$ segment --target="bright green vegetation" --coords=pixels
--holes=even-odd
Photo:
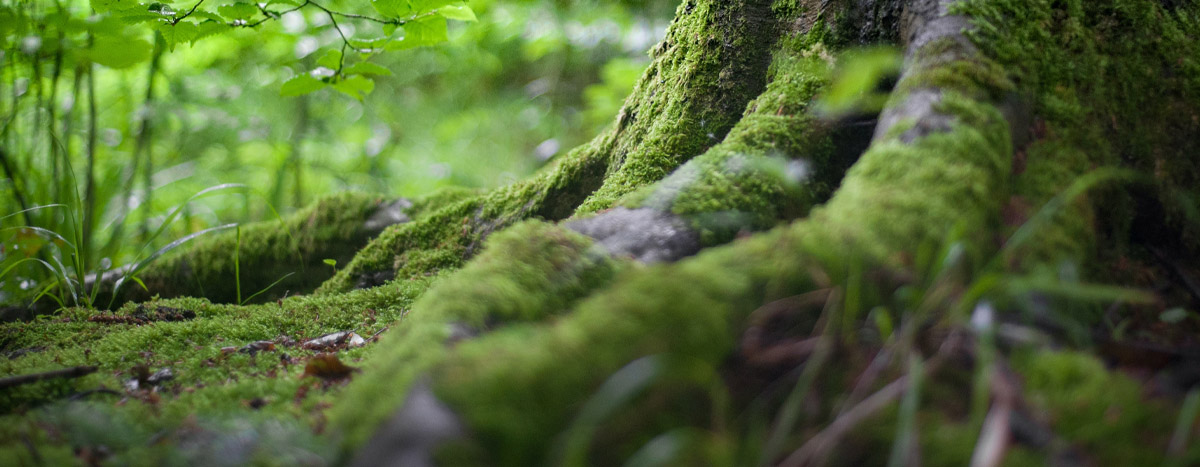
[[[677,465],[761,465],[805,461],[837,465],[907,464],[968,465],[997,427],[1019,441],[1004,448],[1002,465],[1039,465],[1070,455],[1103,465],[1190,465],[1200,461],[1195,382],[1171,386],[1179,373],[1161,360],[1181,359],[1200,324],[1194,313],[1168,319],[1166,310],[1192,303],[1159,289],[1154,295],[1096,283],[1145,284],[1141,276],[1169,275],[1143,257],[1150,246],[1187,258],[1195,245],[1193,142],[1200,138],[1200,2],[964,0],[952,10],[970,18],[970,32],[954,28],[908,53],[896,84],[882,83],[895,57],[874,48],[852,57],[855,40],[906,37],[913,31],[881,31],[902,2],[687,0],[610,127],[517,183],[480,190],[449,190],[415,198],[406,222],[390,226],[367,244],[360,220],[387,198],[340,194],[278,220],[202,238],[155,263],[144,277],[177,278],[186,262],[221,294],[124,304],[120,317],[183,309],[195,317],[138,324],[82,307],[0,327],[0,347],[13,356],[0,365],[15,375],[90,363],[101,370],[84,378],[26,386],[1,394],[0,454],[19,461],[82,459],[75,449],[106,447],[116,463],[188,463],[241,433],[255,442],[236,461],[340,463],[350,462],[410,398],[413,387],[427,387],[464,427],[464,436],[429,452],[448,465],[615,465],[659,456]],[[611,256],[591,239],[558,223],[620,206],[670,212],[699,232],[705,250],[677,262],[650,266]],[[362,370],[345,380],[302,374],[304,350],[282,344],[256,355],[221,350],[283,335],[299,339],[347,329],[370,336],[387,326],[379,341],[336,353]],[[321,271],[295,287],[315,293],[256,305],[227,305],[231,240],[241,263],[259,265],[243,276],[241,294],[278,274],[272,267],[292,261]],[[90,387],[119,388],[140,363],[177,374],[156,393],[90,394],[84,403],[53,402]],[[847,123],[877,120],[882,126],[863,153],[847,142]],[[849,114],[834,112],[845,94],[858,97]],[[873,101],[884,84],[889,96],[881,115]]]
[[[0,143],[6,163],[0,185],[0,216],[38,205],[61,203],[70,205],[4,218],[0,228],[32,225],[60,233],[81,251],[82,273],[127,265],[186,235],[226,224],[277,220],[271,208],[285,215],[333,193],[357,191],[418,200],[441,188],[490,189],[523,178],[604,129],[648,61],[644,51],[659,38],[676,5],[674,1],[592,3],[473,0],[469,5],[479,21],[467,22],[448,9],[440,16],[449,40],[427,48],[382,47],[367,55],[347,51],[343,81],[373,79],[375,89],[360,102],[338,91],[335,84],[299,97],[281,97],[282,84],[325,65],[345,44],[324,12],[312,5],[250,28],[217,25],[235,20],[236,9],[221,13],[222,6],[252,4],[238,1],[207,2],[173,27],[161,22],[189,12],[192,2],[162,2],[166,9],[154,12],[134,1],[105,2],[91,25],[90,1],[70,0],[36,5],[25,2],[0,2]],[[13,270],[0,289],[0,301],[18,304],[40,291],[18,287],[51,277],[46,267],[29,262]],[[72,275],[71,248],[58,251],[47,236],[24,230],[2,230],[0,241],[59,257]],[[345,2],[315,1],[333,12],[405,18],[408,14],[379,11],[380,2]],[[354,42],[384,37],[383,26],[372,21],[342,18],[336,21]],[[190,39],[156,47],[155,30],[203,28],[207,31]],[[252,187],[187,202],[197,192],[230,182]],[[269,12],[294,9],[288,2],[269,2]],[[426,9],[459,3],[440,1],[422,3]],[[22,257],[7,250],[3,266]],[[407,34],[402,26],[390,35],[396,40]],[[167,215],[182,205],[178,217],[167,223]]]

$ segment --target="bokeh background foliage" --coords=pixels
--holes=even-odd
[[[597,132],[610,121],[648,61],[645,51],[659,40],[675,10],[673,1],[493,0],[452,1],[442,0],[272,0],[261,4],[222,0],[147,2],[127,0],[0,0],[0,230],[0,304],[21,304],[84,274],[136,262],[174,241],[205,230],[283,215],[329,193],[356,190],[395,196],[417,196],[447,186],[489,188],[516,181]],[[62,293],[47,298],[87,303],[87,295]]]

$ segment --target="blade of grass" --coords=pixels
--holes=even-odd
[[[1180,457],[1185,453],[1195,420],[1200,411],[1200,389],[1193,389],[1187,396],[1182,404],[1173,434],[1168,447],[1168,458],[1164,465],[1171,466],[1183,465],[1183,461]]]
[[[235,282],[236,296],[238,304],[244,304],[241,298],[240,275],[240,255],[241,233],[240,224],[235,227],[236,231],[236,240],[234,254],[234,262]]]
[[[663,357],[658,355],[651,355],[634,360],[610,376],[585,403],[576,417],[564,434],[564,441],[557,465],[564,466],[580,466],[587,465],[586,458],[588,447],[602,421],[640,394],[665,372],[665,363]]]
[[[109,307],[115,299],[120,288],[129,277],[134,275],[155,259],[181,245],[198,237],[214,232],[236,227],[238,224],[231,223],[202,230],[188,235],[172,242],[156,251],[144,260],[138,262],[135,266],[131,268],[114,284],[113,297],[110,301]]]
[[[913,353],[909,363],[908,375],[910,379],[909,386],[902,399],[897,424],[897,428],[889,460],[888,467],[899,467],[912,464],[915,459],[910,459],[912,445],[916,442],[916,415],[919,408],[921,384],[923,373],[923,363],[920,357]]]
[[[763,449],[758,465],[774,465],[775,459],[782,450],[785,438],[794,431],[796,423],[799,421],[802,405],[817,377],[822,370],[832,351],[832,339],[821,339],[812,355],[804,365],[804,368],[796,384],[781,408],[774,427]],[[835,288],[829,294],[816,328],[821,330],[822,336],[833,336],[837,325],[836,312],[841,300],[841,293]]]
[[[284,280],[288,277],[295,274],[294,272],[289,272],[291,273],[286,274],[264,288],[246,298],[245,301],[240,301],[239,304],[244,304],[252,301],[256,297],[261,294],[266,292]]]
[[[29,212],[32,212],[44,209],[60,207],[67,207],[67,205],[59,203],[36,206],[25,209],[0,217],[0,221],[19,215]]]

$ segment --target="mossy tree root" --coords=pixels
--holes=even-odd
[[[287,294],[305,294],[330,277],[334,271],[324,260],[331,259],[340,264],[350,261],[354,254],[388,226],[409,221],[440,200],[438,195],[415,203],[405,199],[391,199],[359,193],[343,193],[326,198],[282,219],[259,222],[240,226],[240,236],[232,229],[198,238],[150,262],[131,276],[142,282],[126,279],[128,268],[109,271],[96,280],[90,277],[89,287],[100,287],[95,302],[98,307],[119,306],[131,301],[144,301],[154,297],[203,297],[217,303],[238,303],[238,280],[243,300],[263,290],[254,302],[274,300]]]
[[[897,255],[915,244],[938,244],[956,226],[969,232],[988,232],[1006,191],[1013,145],[1002,99],[1011,84],[986,72],[964,73],[963,79],[934,86],[910,82],[924,71],[942,69],[991,71],[996,69],[971,46],[947,33],[946,40],[922,42],[913,55],[899,93],[886,114],[895,116],[853,168],[829,203],[795,224],[726,247],[714,248],[676,264],[626,270],[609,286],[577,303],[570,312],[550,322],[508,326],[444,349],[451,332],[444,322],[398,331],[370,371],[347,390],[349,399],[375,395],[370,405],[344,404],[334,416],[354,444],[364,441],[373,424],[362,424],[363,419],[380,419],[369,412],[400,405],[401,396],[387,403],[377,398],[383,385],[410,384],[426,367],[403,365],[419,349],[444,348],[428,372],[434,393],[461,418],[483,458],[506,465],[527,465],[550,461],[542,450],[547,440],[560,439],[583,401],[608,375],[642,356],[661,355],[715,372],[733,351],[748,315],[763,303],[829,286],[828,279],[846,277],[850,268],[904,269]],[[658,416],[596,435],[605,439],[608,453],[592,453],[610,461],[628,455],[651,435],[673,424],[704,423],[693,407],[675,407],[658,397],[649,398]],[[897,282],[883,279],[862,292],[868,303],[890,294]],[[423,301],[415,306],[414,317],[424,313],[421,305],[454,311],[468,302],[429,304]],[[990,237],[970,238],[975,248],[989,249]],[[462,284],[449,278],[427,296],[440,296],[436,289]],[[474,277],[475,285],[502,279]],[[939,53],[923,53],[930,42]],[[909,99],[920,99],[924,105],[914,106]]]
[[[353,262],[320,288],[320,294],[378,285],[389,280],[402,280],[458,267],[477,253],[487,235],[527,218],[557,221],[578,213],[610,208],[619,196],[661,179],[677,167],[720,141],[732,127],[748,102],[762,91],[771,48],[780,25],[766,0],[738,0],[725,2],[691,1],[682,4],[665,40],[652,52],[653,60],[624,105],[613,126],[591,142],[572,151],[529,180],[456,203],[420,221],[389,230],[357,255]]]

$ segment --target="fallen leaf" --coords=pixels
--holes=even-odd
[[[314,376],[326,380],[335,380],[347,378],[357,369],[346,365],[339,360],[335,354],[327,353],[323,353],[310,358],[306,364],[302,377]]]

